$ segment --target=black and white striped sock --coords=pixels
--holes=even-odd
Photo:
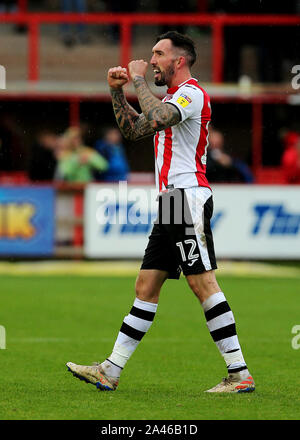
[[[247,367],[241,349],[237,335],[235,322],[233,314],[222,291],[212,295],[202,303],[208,328],[212,337],[224,359],[227,365],[228,373],[242,372],[244,369],[246,373]]]
[[[132,307],[128,315],[125,317],[114,346],[113,351],[107,360],[113,365],[120,368],[119,373],[135,350],[137,346],[145,334],[149,329],[153,321],[158,305],[156,304],[140,300],[136,298]],[[112,368],[112,371],[117,372],[117,370]],[[114,376],[116,374],[110,374]]]

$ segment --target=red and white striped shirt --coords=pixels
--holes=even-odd
[[[208,144],[208,127],[211,117],[211,109],[209,96],[198,84],[196,79],[192,78],[178,86],[168,89],[167,94],[161,101],[171,103],[177,107],[181,115],[181,120],[178,124],[156,133],[154,138],[155,152],[156,183],[159,191],[165,190],[168,185],[172,185],[176,188],[185,188],[199,186],[210,187],[205,175],[206,169],[206,155]]]

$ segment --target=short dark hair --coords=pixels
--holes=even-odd
[[[196,59],[196,57],[195,44],[191,38],[176,31],[169,31],[167,32],[162,34],[157,37],[156,42],[157,43],[162,40],[165,39],[169,39],[171,40],[174,47],[182,48],[186,53],[187,62],[190,68],[194,63]]]

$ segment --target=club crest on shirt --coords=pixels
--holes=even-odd
[[[181,106],[184,108],[185,107],[189,105],[192,101],[192,100],[188,95],[182,94],[181,94],[177,100],[176,102]]]

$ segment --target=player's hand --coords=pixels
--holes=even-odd
[[[128,68],[129,74],[132,80],[136,77],[134,76],[140,76],[145,77],[148,65],[148,63],[143,60],[134,60],[136,61],[132,61],[128,64]]]
[[[116,67],[113,67],[108,70],[107,80],[110,87],[110,88],[114,89],[118,89],[125,85],[129,80],[129,79],[126,68],[123,68],[120,66]]]

